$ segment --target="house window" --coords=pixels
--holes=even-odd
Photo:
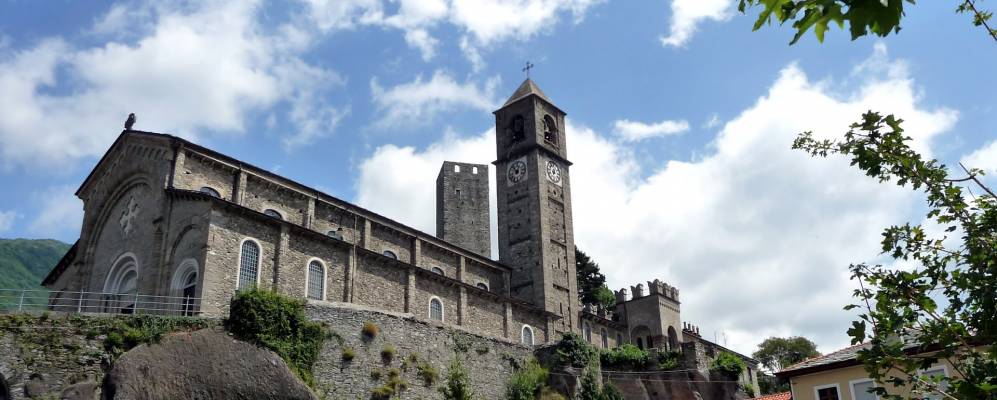
[[[443,322],[444,318],[444,312],[443,305],[440,299],[434,297],[430,299],[429,306],[429,313],[430,319]]]
[[[601,335],[602,347],[605,348],[609,348],[608,335],[606,328],[601,330]]]
[[[445,274],[443,270],[439,267],[432,267],[431,269],[434,273],[445,276]]]
[[[324,300],[325,290],[325,267],[319,260],[313,260],[309,263],[307,275],[307,297],[311,299]]]
[[[264,209],[264,214],[268,216],[276,219],[283,220],[283,217],[280,212],[277,211],[273,209],[266,209],[265,211]]]
[[[339,228],[341,229],[335,230],[336,231],[331,230],[327,232],[327,236],[340,240],[343,240],[343,237],[341,231],[343,229]]]
[[[482,282],[480,282],[476,284],[476,287],[485,291],[487,291],[489,290],[488,285]]]
[[[816,400],[840,400],[839,390],[837,384],[832,384],[830,385],[817,386],[814,388],[815,392],[815,396]]]
[[[947,392],[948,388],[948,383],[943,380],[938,385],[937,390],[926,390],[924,398],[926,400],[938,400],[946,398],[939,392]],[[944,366],[936,366],[922,371],[921,374],[926,380],[930,381],[931,378],[942,377],[948,377],[947,371]]]
[[[397,255],[393,252],[389,250],[385,250],[382,254],[387,257],[392,259],[396,260],[398,259]]]
[[[534,345],[534,333],[532,328],[528,325],[524,325],[521,332],[521,340],[522,344],[529,345]]]
[[[238,282],[237,283],[237,289],[240,290],[248,289],[256,286],[258,279],[258,273],[260,257],[260,246],[254,241],[248,239],[243,242],[241,247]]]
[[[851,391],[853,400],[878,400],[878,396],[874,393],[868,391],[875,387],[875,382],[870,379],[862,379],[850,382]]]
[[[210,187],[205,186],[207,187],[203,187],[198,190],[202,193],[204,193],[217,198],[221,198],[221,197],[220,193],[216,190]]]
[[[583,335],[586,341],[587,342],[591,343],[591,328],[589,324],[587,323],[583,323]]]

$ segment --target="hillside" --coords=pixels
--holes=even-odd
[[[38,240],[24,239],[0,239],[0,288],[4,289],[19,288],[36,288],[41,289],[41,282],[48,273],[69,249],[70,245],[56,240],[42,239]]]

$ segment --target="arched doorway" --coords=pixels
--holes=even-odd
[[[185,316],[189,316],[196,315],[199,307],[197,303],[197,290],[199,274],[198,271],[198,263],[192,259],[186,259],[180,265],[175,272],[171,284],[171,294],[175,299],[170,303],[176,303],[176,307],[179,314]]]
[[[650,332],[649,328],[643,325],[641,325],[631,329],[630,336],[639,348],[644,349],[648,349],[654,346],[650,339]]]
[[[135,313],[138,305],[138,265],[134,254],[130,253],[126,253],[119,257],[111,269],[105,281],[103,293],[105,293],[104,312],[114,313],[131,314]]]

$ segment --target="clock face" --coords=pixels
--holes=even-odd
[[[507,178],[509,182],[513,184],[517,183],[521,181],[526,177],[527,173],[527,165],[525,161],[520,159],[512,162],[509,166],[507,172]]]
[[[561,182],[561,172],[559,166],[555,162],[547,160],[546,165],[546,173],[547,179],[551,182],[559,185]]]

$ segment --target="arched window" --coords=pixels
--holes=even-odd
[[[107,301],[105,305],[105,312],[113,312],[125,314],[132,314],[136,312],[138,298],[137,287],[137,274],[138,266],[134,255],[130,253],[126,253],[118,258],[107,277],[104,287],[105,296]]]
[[[534,345],[534,333],[532,328],[528,325],[523,325],[521,332],[521,340],[522,344],[529,345]]]
[[[608,333],[606,329],[601,329],[601,334],[602,348],[609,348]]]
[[[216,190],[210,187],[204,186],[206,187],[201,187],[199,191],[202,193],[204,193],[217,198],[221,198],[221,197],[220,193]]]
[[[438,321],[444,321],[444,310],[442,302],[439,298],[434,297],[430,299],[429,306],[429,315],[430,319]]]
[[[196,292],[198,280],[198,263],[193,259],[186,259],[179,265],[174,274],[171,285],[171,295],[177,297],[176,304],[179,307],[177,311],[180,315],[187,316],[196,315],[199,307]]]
[[[319,260],[312,260],[309,264],[306,278],[307,282],[307,297],[311,299],[321,300],[325,300],[325,267]]]
[[[382,254],[387,257],[392,259],[396,260],[398,259],[397,255],[393,252],[389,250],[384,250]]]
[[[480,289],[487,291],[489,290],[488,285],[482,282],[480,282],[476,284],[476,288],[477,287]]]
[[[331,230],[327,232],[328,236],[336,239],[343,240],[342,231],[341,227],[337,230]]]
[[[583,334],[584,338],[587,342],[591,343],[591,327],[587,322],[583,322]]]
[[[268,216],[274,218],[281,220],[283,220],[283,217],[281,213],[273,209],[265,209],[263,213]]]
[[[431,271],[437,274],[445,276],[445,272],[439,267],[435,267],[435,266],[431,268]]]
[[[260,249],[259,244],[252,240],[247,239],[242,242],[240,255],[238,280],[237,285],[238,290],[248,289],[256,286],[258,282],[258,277],[260,258]]]
[[[557,128],[556,123],[553,118],[549,115],[545,115],[543,119],[544,140],[556,146],[558,141],[558,132]]]

